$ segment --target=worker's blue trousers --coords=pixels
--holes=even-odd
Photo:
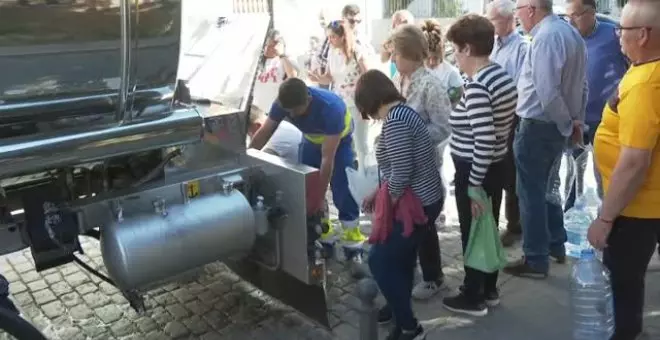
[[[335,154],[334,168],[330,183],[334,203],[339,213],[338,217],[341,223],[346,227],[356,227],[359,219],[359,207],[353,198],[349,189],[345,167],[353,167],[354,154],[352,148],[352,137],[346,137],[340,143]],[[300,163],[316,168],[320,168],[321,162],[321,145],[314,144],[303,137],[299,153]]]

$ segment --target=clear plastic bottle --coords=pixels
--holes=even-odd
[[[579,260],[573,264],[570,280],[570,300],[573,340],[609,340],[613,334],[614,324],[613,298],[608,271],[602,263],[596,256],[594,249],[586,249],[581,252]]]
[[[602,203],[599,197],[596,189],[592,187],[588,187],[584,193],[581,198],[585,205],[585,209],[589,212],[593,219],[597,218],[599,214],[601,205]]]
[[[575,182],[576,174],[576,165],[575,160],[570,149],[566,149],[560,156],[555,159],[547,180],[546,197],[546,201],[552,204],[563,207],[566,200]]]
[[[590,225],[593,220],[591,213],[587,210],[584,199],[579,198],[575,202],[574,206],[565,213],[564,214],[564,225],[567,236],[567,240],[565,244],[566,251],[566,255],[575,258],[580,258],[582,250],[590,248],[587,238],[587,232]]]

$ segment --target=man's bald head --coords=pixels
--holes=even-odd
[[[637,26],[658,27],[657,21],[660,16],[660,0],[633,0],[628,2],[622,11],[622,26]],[[623,21],[629,21],[624,25]]]
[[[620,27],[618,32],[623,53],[634,63],[639,63],[660,57],[660,37],[657,32],[660,27],[657,21],[660,16],[660,0],[632,0],[623,7],[620,23]]]

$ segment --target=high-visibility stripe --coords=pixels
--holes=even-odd
[[[342,138],[346,137],[350,133],[351,129],[352,121],[351,122],[352,117],[350,112],[347,107],[344,118],[345,127],[339,136]],[[305,139],[309,141],[314,144],[321,145],[325,140],[326,134],[304,134]]]

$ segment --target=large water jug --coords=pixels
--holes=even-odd
[[[576,174],[576,165],[572,149],[567,149],[555,159],[547,180],[546,201],[552,204],[563,207],[575,182]]]
[[[564,213],[564,226],[566,230],[567,238],[565,245],[567,257],[580,258],[582,250],[590,248],[587,238],[587,232],[590,225],[594,218],[588,210],[583,199],[577,199],[573,207]]]
[[[599,196],[596,188],[592,187],[587,187],[584,194],[577,199],[582,201],[586,209],[590,214],[593,219],[597,218],[600,212],[602,202]]]
[[[609,277],[609,272],[597,257],[593,249],[586,249],[581,252],[580,259],[573,264],[570,280],[570,300],[573,340],[609,340],[613,334],[614,324],[613,297]]]

